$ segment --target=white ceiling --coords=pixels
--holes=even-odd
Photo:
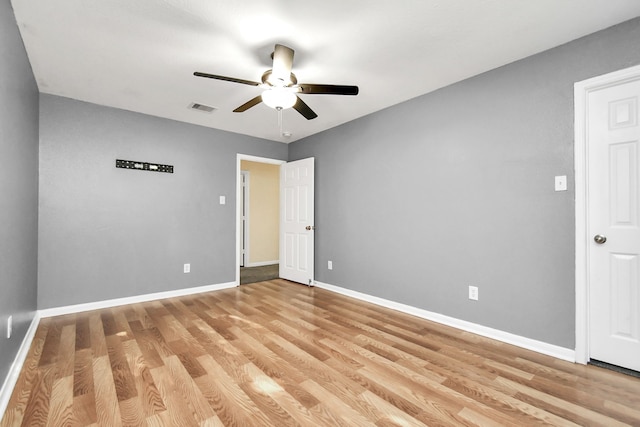
[[[279,0],[11,0],[40,91],[42,92],[283,142],[291,142],[530,55],[567,42],[640,15],[640,0],[327,0],[319,1]],[[287,138],[280,134],[276,111],[260,103],[242,114],[231,111],[260,93],[260,88],[192,76],[195,71],[259,81],[263,72],[272,67],[270,55],[276,42],[295,49],[293,71],[301,83],[359,85],[359,96],[300,95],[319,117],[309,122],[292,109],[284,111],[284,130],[294,134]],[[193,101],[218,108],[209,114],[187,108]]]

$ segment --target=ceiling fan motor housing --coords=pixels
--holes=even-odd
[[[277,81],[277,79],[272,79],[273,70],[268,70],[263,73],[261,80],[263,84],[279,87],[284,87],[297,84],[297,79],[294,73],[290,73],[289,81]]]

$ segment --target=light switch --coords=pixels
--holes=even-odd
[[[220,196],[219,198],[219,202],[221,205],[225,205],[226,203],[226,197],[224,196]]]
[[[555,176],[555,191],[567,191],[567,177],[566,175],[564,176]]]

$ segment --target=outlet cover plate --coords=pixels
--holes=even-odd
[[[477,301],[478,299],[478,287],[474,286],[469,286],[469,299]]]
[[[567,191],[567,177],[568,176],[565,175],[561,176],[555,176],[555,190],[556,192],[561,191]]]

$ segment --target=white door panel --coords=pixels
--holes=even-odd
[[[280,277],[289,280],[309,285],[313,283],[314,267],[314,158],[310,158],[284,164],[281,167],[281,200]]]
[[[640,371],[640,230],[640,213],[638,202],[640,191],[640,152],[639,148],[640,134],[638,115],[638,101],[640,97],[640,81],[633,81],[589,93],[588,103],[588,123],[587,132],[589,167],[588,189],[589,193],[588,217],[590,238],[600,235],[606,237],[606,242],[591,240],[589,250],[589,322],[590,358]]]

